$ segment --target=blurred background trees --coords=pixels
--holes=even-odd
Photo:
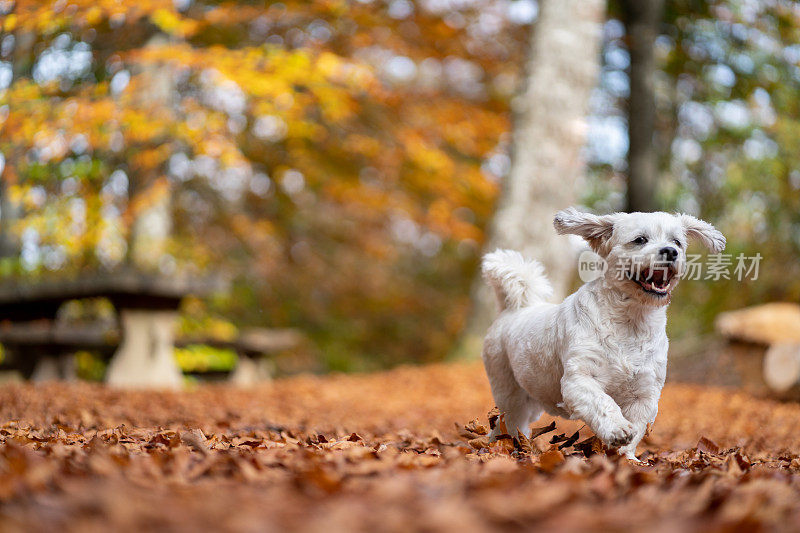
[[[627,100],[628,135],[626,211],[633,212],[637,211],[646,212],[660,209],[655,195],[657,187],[657,154],[654,136],[655,130],[655,79],[657,72],[655,53],[655,43],[660,29],[664,8],[664,0],[620,0],[619,6],[621,18],[625,27],[626,40],[629,53],[629,92]]]
[[[230,297],[193,305],[191,317],[221,316],[240,326],[292,326],[305,330],[317,346],[324,369],[357,369],[444,358],[464,327],[470,308],[470,286],[501,184],[511,169],[511,120],[540,6],[534,0],[383,0],[256,3],[179,0],[37,2],[0,1],[0,222],[1,274],[6,278],[58,277],[128,266],[165,272],[220,272],[235,281]],[[686,211],[712,219],[729,236],[729,252],[764,255],[759,281],[684,282],[675,297],[670,326],[676,336],[696,337],[708,330],[716,312],[756,301],[800,298],[800,112],[800,8],[793,2],[663,0],[660,19],[632,10],[633,2],[610,2],[603,28],[599,83],[590,96],[583,157],[590,169],[577,184],[578,200],[599,212],[626,208],[629,176],[647,192],[636,200],[661,209]],[[636,95],[651,97],[653,142],[628,142],[628,109],[641,121]],[[641,79],[628,76],[638,61],[651,70]],[[639,172],[637,152],[651,148]],[[651,50],[633,47],[653,41]]]
[[[571,244],[566,237],[556,235],[552,227],[553,214],[564,206],[573,205],[578,199],[578,183],[586,174],[586,164],[581,152],[586,141],[589,98],[598,81],[602,27],[606,8],[604,0],[580,1],[542,0],[539,4],[539,16],[531,34],[528,54],[519,90],[512,103],[513,124],[512,161],[498,200],[495,214],[487,232],[486,250],[505,248],[518,250],[528,257],[536,258],[545,266],[556,300],[565,297],[574,276],[574,255]],[[496,315],[495,297],[480,275],[476,275],[473,291],[473,307],[459,355],[473,356],[480,352],[484,334]]]

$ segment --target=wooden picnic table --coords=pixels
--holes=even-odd
[[[793,302],[771,302],[768,303],[722,313],[716,318],[715,328],[727,341],[726,351],[731,355],[739,374],[743,388],[754,395],[769,396],[787,400],[800,401],[800,305]]]
[[[219,278],[181,276],[177,277],[123,271],[90,275],[59,281],[7,282],[0,285],[0,343],[11,347],[12,354],[19,366],[24,367],[53,351],[78,344],[101,347],[109,345],[108,339],[96,330],[65,327],[56,320],[59,309],[66,301],[95,298],[107,298],[118,312],[120,339],[106,374],[106,381],[112,385],[128,387],[179,387],[182,383],[182,375],[173,358],[174,328],[178,309],[183,298],[190,295],[202,296],[226,289],[226,284]]]

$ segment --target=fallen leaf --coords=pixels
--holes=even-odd
[[[491,430],[494,430],[497,421],[501,415],[499,409],[495,406],[488,414],[488,419],[489,425]]]
[[[204,455],[208,455],[210,451],[208,447],[205,443],[205,437],[200,429],[193,429],[193,430],[180,433],[180,439],[196,451]]]
[[[497,419],[496,418],[495,424],[492,430],[495,431],[499,438],[500,435],[508,435],[507,438],[511,438],[507,427],[505,421],[505,415],[501,413]]]
[[[543,453],[538,456],[539,461],[538,465],[540,469],[546,472],[552,472],[554,469],[565,461],[565,457],[561,451],[554,449],[555,450],[550,450]]]
[[[573,446],[575,450],[582,452],[584,456],[588,458],[596,454],[601,454],[605,452],[605,446],[597,436],[593,435],[582,441],[577,443]]]
[[[556,425],[555,420],[548,425],[538,428],[533,428],[530,439],[531,441],[537,437],[553,431],[556,429]]]
[[[559,449],[563,449],[571,446],[578,440],[579,436],[579,431],[577,431],[572,435],[559,446]]]
[[[715,443],[705,437],[701,437],[696,447],[698,451],[709,454],[714,455],[718,454],[720,450],[719,446]]]
[[[489,441],[488,437],[480,437],[475,439],[470,440],[468,443],[472,448],[476,449],[487,448],[489,445]]]

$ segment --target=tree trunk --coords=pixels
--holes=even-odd
[[[14,208],[8,197],[7,188],[0,171],[0,258],[9,257],[15,255],[16,251],[10,227],[13,224],[14,218],[13,214]]]
[[[543,263],[554,288],[556,298],[563,298],[576,271],[570,244],[566,237],[556,235],[552,222],[556,211],[574,204],[576,199],[576,183],[583,175],[585,167],[580,155],[585,141],[588,99],[598,79],[602,25],[606,3],[602,0],[540,0],[540,18],[534,25],[528,58],[526,86],[516,99],[512,168],[506,182],[490,232],[487,249],[512,248]],[[478,277],[473,292],[474,309],[457,355],[473,356],[480,352],[479,343],[496,313],[494,300],[482,281]]]
[[[134,171],[129,174],[128,181],[129,209],[133,209],[135,215],[131,224],[125,261],[128,268],[147,270],[158,268],[160,260],[165,252],[172,229],[172,212],[171,185],[168,179],[159,177],[159,170],[143,173]],[[144,85],[148,87],[148,91],[137,95],[138,101],[137,105],[146,110],[157,110],[170,107],[177,108],[175,74],[171,66],[164,64],[146,65],[138,75],[145,80]],[[163,36],[159,35],[150,39],[147,48],[158,48],[166,46],[169,42]],[[143,203],[144,207],[132,208],[134,203]]]
[[[654,211],[659,207],[656,200],[657,170],[657,163],[654,145],[655,112],[654,81],[656,68],[654,52],[655,40],[658,34],[658,27],[663,14],[663,0],[622,0],[621,4],[628,40],[630,56],[630,91],[628,105],[628,129],[629,137],[627,207],[628,212],[639,211]]]
[[[20,252],[18,238],[12,233],[12,227],[21,214],[21,207],[12,202],[8,191],[8,179],[3,177],[4,167],[15,158],[21,157],[20,153],[14,154],[13,150],[22,151],[17,147],[6,153],[5,157],[0,165],[0,258],[17,257]],[[15,41],[11,60],[12,74],[11,83],[30,76],[34,57],[33,49],[35,42],[35,33],[28,31],[19,30],[10,34],[0,31],[0,38],[10,35],[14,35]]]

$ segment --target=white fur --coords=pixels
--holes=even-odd
[[[553,288],[545,276],[544,268],[539,262],[532,260],[526,260],[521,253],[511,250],[498,250],[485,256],[482,263],[482,273],[485,280],[494,290],[500,310],[520,308],[545,301],[553,295]]]
[[[709,224],[688,215],[673,215],[665,213],[620,213],[598,216],[569,209],[557,213],[554,222],[557,233],[581,235],[609,264],[605,276],[585,284],[559,304],[545,302],[552,290],[538,262],[526,260],[517,251],[499,250],[484,256],[482,274],[496,292],[501,309],[500,315],[489,329],[484,343],[483,358],[496,404],[505,415],[506,426],[511,433],[529,434],[529,425],[545,411],[553,415],[582,420],[609,446],[620,448],[619,452],[634,460],[636,447],[643,437],[648,423],[654,421],[666,373],[668,340],[665,332],[667,304],[684,268],[687,236],[697,238],[715,253],[725,246],[725,237]],[[627,268],[631,261],[649,262],[661,258],[660,250],[668,246],[679,251],[670,268],[675,273],[664,296],[645,291],[636,281],[618,276],[618,265]],[[645,244],[632,243],[639,235],[648,237]]]

